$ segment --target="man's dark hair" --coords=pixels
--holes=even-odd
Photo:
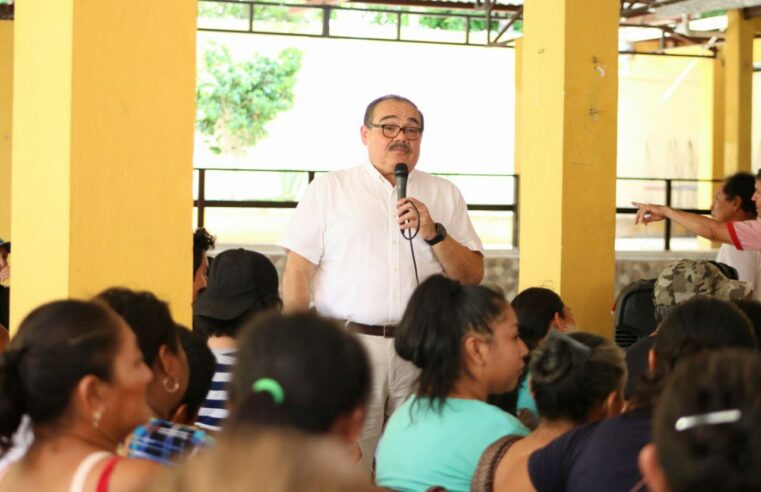
[[[741,208],[744,212],[753,216],[757,216],[757,212],[755,202],[751,199],[755,191],[755,183],[756,179],[751,173],[739,172],[730,176],[724,181],[723,192],[730,201],[736,197],[740,197],[741,201]]]
[[[191,332],[188,328],[178,325],[176,329],[181,344],[187,356],[189,371],[189,380],[186,392],[179,405],[186,404],[186,420],[194,421],[210,389],[216,366],[216,358],[203,337],[196,333]]]
[[[234,429],[251,426],[273,426],[293,428],[310,433],[324,434],[329,431],[337,419],[366,404],[370,389],[370,367],[366,353],[358,338],[333,322],[310,313],[286,316],[277,312],[257,318],[252,324],[247,324],[241,335],[236,364],[230,386],[231,415],[226,425]],[[263,379],[273,379],[282,389],[282,402],[270,392],[253,390],[253,384]]]
[[[387,101],[396,101],[406,103],[412,106],[420,115],[420,128],[422,132],[424,129],[424,118],[423,114],[417,106],[410,100],[402,96],[391,94],[385,95],[374,100],[367,106],[364,116],[364,125],[368,126],[371,124],[374,117],[374,111],[376,106],[382,102]]]
[[[205,228],[199,228],[194,232],[193,241],[193,273],[194,277],[202,262],[203,253],[215,247],[216,238],[206,231]]]

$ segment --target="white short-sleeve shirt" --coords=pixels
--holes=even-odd
[[[312,287],[314,306],[321,315],[373,325],[398,323],[416,284],[409,242],[402,237],[396,219],[396,190],[368,161],[359,166],[318,176],[308,187],[278,245],[298,254],[317,266]],[[444,225],[449,236],[467,248],[483,253],[483,246],[471,223],[463,197],[457,188],[447,180],[414,169],[408,176],[407,194],[426,204],[433,220]],[[412,241],[420,281],[444,271],[430,247],[419,235]]]

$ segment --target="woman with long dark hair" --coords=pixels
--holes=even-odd
[[[0,358],[0,456],[6,453],[25,414],[29,417],[34,433],[34,442],[21,460],[9,466],[0,479],[0,491],[84,491],[133,490],[146,484],[159,466],[149,461],[121,458],[116,455],[117,447],[136,426],[148,420],[149,416],[146,394],[152,373],[145,364],[135,336],[123,320],[107,307],[96,303],[76,301],[60,301],[40,306],[25,318],[6,352]]]
[[[435,275],[423,282],[413,294],[396,333],[395,348],[399,355],[420,368],[419,384],[416,392],[392,416],[382,437],[376,457],[378,485],[399,491],[424,491],[432,486],[440,486],[449,491],[468,491],[479,458],[486,447],[500,437],[509,434],[525,435],[528,431],[515,417],[485,402],[488,395],[507,391],[515,387],[524,365],[523,358],[528,352],[520,337],[514,312],[502,295],[486,287],[466,285],[440,275]]]

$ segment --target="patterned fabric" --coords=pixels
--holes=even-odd
[[[751,291],[751,286],[747,283],[729,279],[716,266],[705,260],[690,260],[684,259],[667,265],[659,275],[654,286],[654,304],[664,306],[673,306],[699,295],[708,296],[726,300],[740,299],[747,298]]]
[[[214,440],[204,431],[187,425],[177,424],[161,419],[153,419],[147,424],[136,428],[130,437],[128,448],[128,457],[147,459],[166,465],[171,464],[179,458],[191,456],[198,451],[211,445]]]
[[[232,371],[236,360],[235,353],[235,349],[213,350],[217,362],[215,372],[212,381],[211,388],[206,398],[199,411],[199,415],[196,424],[199,428],[215,431],[220,431],[224,420],[228,417],[227,403],[228,397],[227,386],[231,378]]]

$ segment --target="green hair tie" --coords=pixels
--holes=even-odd
[[[253,383],[252,387],[253,393],[265,392],[270,394],[275,404],[280,405],[283,403],[285,397],[283,388],[276,380],[269,378],[261,378]]]

